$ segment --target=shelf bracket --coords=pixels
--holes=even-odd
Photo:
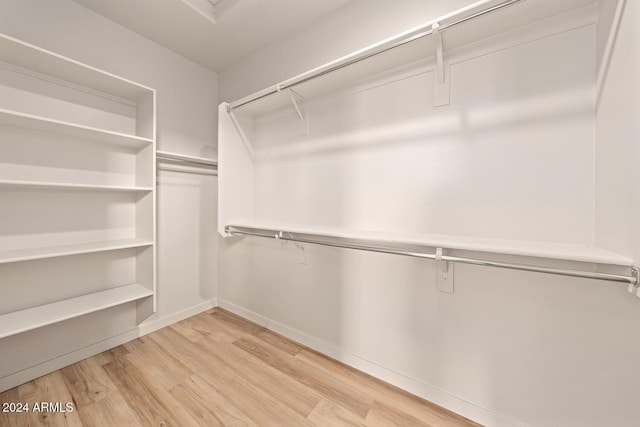
[[[289,233],[291,237],[292,240],[290,240],[295,246],[299,251],[298,259],[298,263],[304,265],[308,265],[309,263],[309,250],[308,245],[305,244],[292,239],[296,238],[290,233]]]
[[[436,47],[436,63],[434,93],[434,106],[441,106],[448,105],[450,101],[449,65],[444,63],[443,55],[444,50],[442,34],[440,30],[440,24],[437,22],[432,25],[432,33],[435,39]]]
[[[436,270],[437,287],[438,291],[448,293],[454,293],[454,262],[449,262],[443,259],[443,248],[436,248],[435,260],[436,260]]]
[[[254,158],[254,153],[251,145],[244,131],[233,110],[227,107],[229,115],[235,128],[239,135],[245,147],[251,158]]]
[[[309,263],[309,250],[308,245],[297,241],[292,233],[286,232],[289,236],[285,236],[285,232],[279,230],[275,235],[275,240],[284,240],[293,244],[299,251],[298,260],[299,264],[308,265]]]
[[[287,91],[291,102],[299,118],[302,122],[305,122],[305,119],[297,102],[295,96],[297,96],[302,99],[302,97],[297,93],[290,88],[288,88]]]

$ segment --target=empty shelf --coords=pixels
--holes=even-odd
[[[439,23],[445,35],[447,52],[452,50],[503,33],[538,22],[581,7],[593,4],[595,0],[567,0],[563,1],[549,0],[524,1],[519,0],[487,0],[477,2],[424,24],[288,79],[230,103],[231,109],[239,108],[251,114],[259,115],[291,104],[286,89],[294,89],[302,98],[307,99],[331,92],[352,82],[435,55],[436,46],[432,31],[432,24]]]
[[[128,285],[47,304],[0,315],[0,338],[6,337],[76,317],[147,297],[152,296],[153,292],[139,284],[135,283]]]
[[[5,35],[0,35],[0,60],[30,70],[41,73],[63,80],[76,83],[87,88],[118,96],[127,100],[135,101],[146,94],[151,93],[152,89],[111,74],[76,61]]]
[[[49,133],[64,136],[89,140],[101,143],[123,146],[138,149],[145,147],[153,142],[151,139],[80,125],[3,109],[0,109],[0,125]]]
[[[47,182],[24,181],[0,180],[0,187],[32,189],[61,189],[87,191],[104,191],[127,192],[149,192],[153,189],[149,187],[135,187],[123,186],[101,185],[79,184]]]
[[[352,230],[332,227],[302,226],[295,226],[256,221],[232,223],[227,225],[267,230],[275,232],[279,231],[345,239],[363,240],[382,243],[408,245],[417,245],[427,247],[511,255],[594,263],[627,266],[633,266],[633,259],[607,250],[596,247],[548,242],[542,242],[484,238],[468,236],[460,236],[418,233],[404,233]]]
[[[141,239],[121,239],[117,240],[94,242],[89,242],[65,245],[9,250],[0,251],[0,264],[13,262],[26,261],[56,257],[77,255],[100,252],[152,246],[153,242]]]

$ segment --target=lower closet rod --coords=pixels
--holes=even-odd
[[[608,273],[603,273],[566,269],[507,263],[478,259],[441,255],[440,260],[445,261],[477,265],[509,269],[568,276],[627,283],[635,286],[639,284],[640,271],[639,267],[631,267],[632,274],[628,276]],[[226,226],[225,231],[232,235],[245,235],[272,238],[282,240],[359,250],[415,257],[436,260],[436,254],[413,251],[388,247],[364,244],[329,241],[303,237],[296,237],[294,233],[288,232],[268,230],[254,231],[258,229],[232,226]]]

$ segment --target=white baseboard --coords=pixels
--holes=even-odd
[[[217,299],[215,298],[199,304],[161,318],[143,322],[138,326],[139,336],[142,336],[148,334],[157,330],[195,315],[207,310],[218,306]]]
[[[267,328],[273,331],[366,373],[461,415],[488,427],[526,427],[526,425],[489,409],[463,399],[431,385],[384,367],[346,351],[332,344],[270,319],[252,311],[219,298],[218,302],[220,307]]]
[[[0,392],[7,390],[67,366],[115,347],[152,332],[209,309],[217,306],[217,300],[213,299],[197,305],[158,319],[140,325],[135,328],[104,340],[76,350],[61,356],[46,361],[39,364],[1,378],[0,379]]]

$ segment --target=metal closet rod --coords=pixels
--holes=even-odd
[[[298,78],[293,78],[271,88],[244,99],[231,103],[229,108],[234,109],[287,89],[341,69],[375,56],[429,36],[434,34],[430,24],[446,20],[452,18],[444,16],[416,30],[412,35],[405,36],[388,44],[384,44],[338,62],[333,65],[323,69],[318,69],[315,73],[308,75],[302,75]],[[503,9],[526,0],[507,0],[503,2],[458,19],[454,21],[445,23],[440,25],[439,31],[443,31],[477,18]]]
[[[229,225],[225,227],[225,232],[231,235],[242,235],[263,237],[296,242],[367,251],[436,260],[436,253],[426,253],[390,247],[356,243],[350,243],[322,240],[296,236],[296,233]],[[440,259],[444,261],[517,270],[567,276],[626,283],[636,286],[640,283],[640,268],[631,266],[631,275],[629,276],[607,273],[602,273],[568,269],[535,266],[531,265],[501,262],[479,259],[442,255]],[[333,236],[320,236],[330,238]]]
[[[217,169],[218,161],[197,157],[184,155],[176,153],[169,152],[157,150],[156,153],[156,158],[159,159],[165,160],[192,165],[196,165],[200,167],[204,167],[208,168]]]

